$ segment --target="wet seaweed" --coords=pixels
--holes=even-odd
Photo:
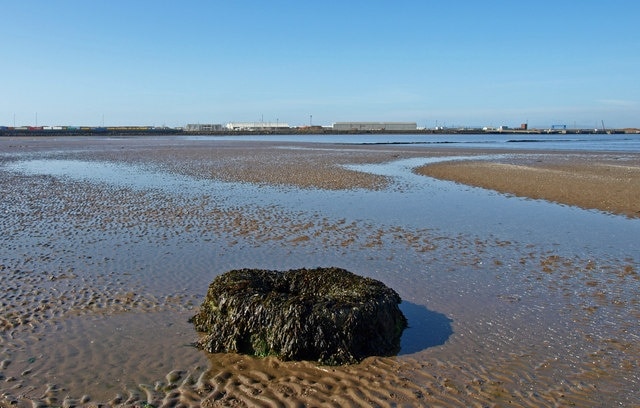
[[[289,270],[284,272],[255,269],[233,270],[217,277],[209,287],[207,295],[198,313],[190,319],[197,330],[206,334],[195,344],[210,353],[233,352],[262,356],[276,356],[284,360],[308,360],[330,365],[357,363],[370,355],[386,356],[398,354],[402,332],[407,326],[407,321],[398,306],[401,300],[399,295],[379,281],[357,275],[343,269],[331,267],[325,268]]]

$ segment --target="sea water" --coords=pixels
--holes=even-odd
[[[605,134],[599,133],[591,134],[587,133],[581,134],[520,134],[482,133],[478,134],[376,134],[350,135],[272,135],[212,136],[187,136],[187,140],[218,140],[288,142],[332,143],[345,144],[368,145],[384,144],[408,146],[412,145],[419,146],[455,148],[517,149],[532,150],[610,151],[615,152],[640,152],[640,134]]]

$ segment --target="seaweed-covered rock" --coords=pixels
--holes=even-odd
[[[398,306],[401,300],[397,293],[377,280],[361,277],[340,268],[293,269],[283,272],[252,269],[233,270],[217,277],[209,287],[207,295],[199,311],[191,320],[197,330],[206,334],[197,342],[197,346],[211,352],[236,352],[261,356],[274,355],[285,360],[314,360],[324,364],[336,365],[357,362],[368,356],[377,355],[387,356],[398,353],[401,335],[408,323]]]

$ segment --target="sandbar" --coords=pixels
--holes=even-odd
[[[494,190],[515,196],[546,200],[558,203],[633,217],[640,217],[640,158],[636,155],[578,154],[555,153],[539,155],[517,155],[513,157],[494,159],[446,161],[422,166],[415,170],[418,174]]]

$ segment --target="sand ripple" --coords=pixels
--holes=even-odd
[[[252,203],[220,203],[213,196],[168,194],[2,171],[0,181],[0,272],[3,288],[0,298],[0,406],[264,406],[287,407],[310,406],[499,406],[528,407],[638,405],[640,399],[638,269],[637,254],[621,259],[578,252],[568,253],[522,241],[496,239],[489,230],[473,236],[448,236],[433,230],[380,224]],[[370,358],[355,366],[329,367],[227,354],[207,355],[189,346],[196,334],[187,322],[215,274],[239,267],[310,266],[343,263],[383,280],[416,306],[435,309],[449,330],[394,358]],[[58,142],[39,140],[0,146],[26,156],[123,161],[193,176],[325,188],[383,188],[389,181],[338,170],[340,164],[383,160],[420,155],[419,149],[370,151],[363,149],[282,149],[255,145],[242,151],[234,143],[219,149],[140,139],[113,142],[73,139]],[[426,330],[414,322],[413,330],[427,338]],[[16,160],[16,156],[3,155],[0,162]],[[630,171],[626,166],[611,171]]]

